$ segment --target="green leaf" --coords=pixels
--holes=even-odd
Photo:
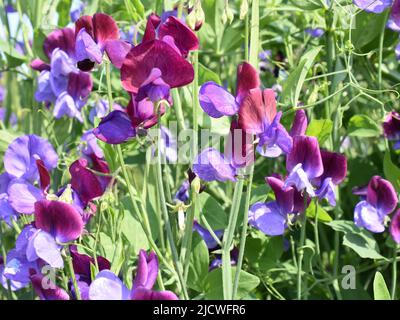
[[[204,84],[205,82],[212,81],[220,85],[221,85],[221,81],[218,75],[214,72],[200,63],[199,64],[199,82],[200,84]]]
[[[352,221],[338,220],[336,221],[332,221],[326,224],[336,231],[343,232],[344,234],[343,241],[343,245],[347,246],[356,252],[361,258],[380,259],[387,259],[379,253],[379,247],[373,236],[367,231],[358,227]]]
[[[318,220],[322,222],[328,222],[332,221],[332,219],[328,213],[319,205],[318,206],[318,211],[317,209],[318,216]],[[307,217],[311,218],[315,218],[316,212],[316,206],[314,201],[312,201],[306,211],[306,213]]]
[[[43,45],[44,41],[46,38],[46,36],[42,29],[36,29],[34,32],[33,50],[36,56],[38,57],[45,62],[49,60],[49,59],[45,54],[43,49]]]
[[[332,132],[333,126],[333,122],[329,119],[313,119],[310,123],[307,129],[306,134],[307,135],[316,137],[321,145],[327,140]]]
[[[200,210],[199,214],[203,214],[214,231],[215,230],[219,230],[227,228],[228,219],[226,214],[224,210],[218,202],[211,196],[204,192],[198,196]],[[200,221],[199,217],[196,218]]]
[[[193,234],[192,250],[190,260],[188,279],[187,283],[190,288],[195,290],[199,292],[203,292],[205,285],[205,280],[207,276],[209,267],[209,252],[206,244],[202,238],[196,233]]]
[[[121,203],[123,204],[124,210],[123,214],[124,214],[121,224],[121,231],[128,241],[128,242],[133,248],[133,252],[139,252],[140,249],[145,249],[145,250],[149,249],[149,244],[146,236],[140,222],[137,218],[133,216],[133,212],[131,210],[130,198],[127,196],[122,199]]]
[[[247,237],[246,241],[245,254],[246,259],[254,269],[259,270],[263,272],[267,271],[272,268],[275,267],[283,253],[283,237],[268,237],[258,231],[253,234],[257,237]]]
[[[364,11],[360,11],[356,16],[355,25],[352,32],[352,42],[354,46],[358,49],[360,49],[372,42],[376,40],[381,33],[382,29],[382,25],[386,23],[385,14],[378,14],[368,13]],[[365,31],[368,30],[368,32]]]
[[[390,294],[385,282],[384,278],[381,273],[377,271],[375,275],[373,284],[374,296],[374,300],[391,300]]]
[[[222,271],[223,269],[219,268],[209,272],[205,280],[205,298],[208,300],[223,300]],[[244,297],[259,285],[260,281],[258,277],[251,274],[245,271],[241,270],[240,273],[239,284],[236,298],[240,299]],[[236,268],[232,266],[232,283],[233,283],[235,272],[236,274]]]
[[[298,65],[290,74],[288,78],[284,83],[283,90],[281,96],[281,101],[292,105],[292,107],[296,107],[298,103],[300,94],[305,80],[308,72],[312,66],[315,59],[320,51],[322,47],[320,46],[311,49],[306,53],[302,57]]]
[[[390,152],[387,151],[385,154],[383,164],[383,168],[385,177],[392,183],[395,188],[397,192],[400,192],[400,168],[397,167],[392,161],[391,157]]]
[[[315,10],[323,8],[322,2],[319,0],[312,0],[302,1],[294,0],[290,0],[290,1],[294,6],[304,10]]]
[[[348,135],[350,136],[363,137],[376,137],[380,135],[381,133],[380,127],[377,124],[377,123],[365,115],[354,115],[350,120],[348,126]]]

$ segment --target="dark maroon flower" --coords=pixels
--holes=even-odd
[[[30,278],[33,287],[36,293],[40,298],[42,300],[69,300],[70,298],[67,292],[52,282],[47,279],[44,279],[44,276],[36,272],[32,272]]]

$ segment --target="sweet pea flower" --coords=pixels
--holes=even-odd
[[[189,191],[190,187],[190,182],[187,180],[185,180],[181,185],[175,195],[174,198],[175,201],[179,201],[184,203],[188,202],[188,201],[190,197]]]
[[[206,244],[209,250],[215,250],[218,246],[218,245],[217,241],[216,241],[208,230],[200,225],[197,221],[194,221],[193,228],[193,230],[197,232],[202,238]],[[214,232],[217,237],[221,240],[223,235],[224,230],[215,230]]]
[[[235,115],[239,112],[240,104],[249,91],[260,86],[260,81],[257,72],[251,64],[244,62],[238,66],[237,73],[237,83],[236,96],[233,95],[225,89],[216,83],[211,81],[204,83],[201,87],[199,93],[199,101],[202,108],[210,117],[217,118],[224,116],[231,116]]]
[[[365,199],[359,202],[356,206],[354,212],[354,221],[357,226],[365,228],[370,231],[376,233],[382,233],[385,229],[385,218],[396,208],[398,201],[398,197],[392,184],[379,176],[373,176],[369,182],[365,195],[365,188],[362,193],[365,197]],[[397,215],[392,229],[395,231],[397,220]]]
[[[390,228],[390,232],[393,239],[397,244],[400,244],[400,209],[398,209],[393,216],[391,221]]]
[[[383,128],[385,137],[389,140],[394,142],[394,149],[399,151],[400,147],[400,114],[394,111],[391,111],[387,116],[383,124]]]
[[[286,187],[284,181],[277,177],[267,177],[265,181],[269,184],[275,195],[275,201],[265,202],[258,202],[252,205],[249,210],[249,216],[248,220],[250,225],[261,231],[267,235],[272,236],[282,235],[287,227],[288,221],[290,218],[289,214],[296,214],[304,211],[304,198],[294,187]]]
[[[299,191],[305,190],[311,198],[316,195],[313,187],[311,183],[312,179],[320,177],[323,173],[323,165],[322,158],[317,138],[313,137],[297,135],[293,137],[293,147],[286,159],[286,167],[289,173],[289,175],[284,184],[284,189],[290,186],[294,186]]]
[[[28,284],[28,282],[25,283],[17,281],[7,279],[5,275],[4,274],[5,264],[4,266],[4,261],[3,257],[0,256],[0,284],[4,287],[2,288],[8,289],[12,291],[16,291],[27,286]]]
[[[95,63],[100,64],[102,63],[104,51],[106,53],[113,65],[119,69],[126,55],[132,47],[130,43],[120,40],[120,36],[118,26],[111,16],[101,13],[97,13],[92,16],[83,16],[76,20],[75,25],[76,59],[78,62],[78,67],[84,71],[89,71],[94,67]]]
[[[110,270],[111,266],[110,262],[105,258],[101,256],[97,256],[95,259],[85,254],[82,254],[78,252],[76,245],[70,245],[70,252],[72,259],[73,267],[81,297],[82,300],[89,300],[89,287],[91,283],[91,265],[98,265],[99,271],[106,270]],[[71,285],[71,291],[75,296],[75,289],[73,285]]]
[[[335,186],[339,185],[345,178],[347,173],[347,160],[345,156],[337,153],[321,150],[321,154],[323,166],[323,174],[319,177],[312,180],[313,185],[314,185],[318,188],[315,193],[319,199],[326,198],[331,205],[334,206],[336,205],[336,199]]]
[[[70,300],[68,293],[63,289],[59,287],[50,280],[46,279],[42,274],[33,271],[30,276],[30,280],[35,293],[39,296],[40,300]]]
[[[280,123],[282,112],[277,113],[275,93],[272,89],[268,89],[262,90],[257,88],[250,90],[241,103],[239,113],[239,118],[238,122],[240,127],[247,133],[256,135],[259,139],[257,149],[260,154],[266,157],[278,157],[283,153],[287,154],[291,151],[293,143],[291,137],[286,130]]]
[[[86,104],[86,100],[92,89],[92,81],[89,74],[78,70],[75,66],[75,61],[71,58],[63,51],[57,48],[52,52],[51,59],[51,66],[50,70],[43,70],[40,74],[38,80],[38,89],[35,95],[36,100],[40,102],[49,102],[54,103],[54,108],[53,113],[56,119],[58,119],[65,115],[73,118],[77,118],[80,122],[83,122],[81,111],[82,107]]]
[[[314,38],[318,38],[322,37],[325,33],[325,30],[321,28],[306,28],[305,31],[308,34],[312,37]]]
[[[129,290],[117,276],[112,272],[108,270],[104,270],[98,273],[95,279],[91,284],[89,288],[89,296],[90,300],[178,300],[177,296],[172,291],[156,291],[152,290],[157,278],[158,270],[158,259],[153,251],[149,255],[142,249],[139,254],[136,276],[131,290]]]
[[[86,5],[82,1],[78,0],[79,1],[73,1],[73,2],[70,9],[70,18],[72,22],[76,22],[78,20],[82,13]]]
[[[102,149],[98,145],[96,136],[93,133],[93,129],[92,129],[85,131],[81,138],[81,143],[78,148],[84,156],[90,157],[94,154],[97,158],[104,158],[104,154]]]

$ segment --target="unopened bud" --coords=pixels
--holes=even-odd
[[[243,0],[241,1],[240,10],[240,18],[241,20],[245,19],[246,15],[248,14],[249,6],[248,7],[248,2],[247,0]]]
[[[192,181],[191,184],[191,189],[192,187],[194,191],[198,194],[200,193],[201,186],[201,182],[200,178],[196,176]]]

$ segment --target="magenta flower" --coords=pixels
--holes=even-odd
[[[44,278],[42,274],[33,271],[30,276],[31,283],[33,288],[38,296],[39,296],[40,300],[69,300],[70,298],[67,292],[49,280]]]
[[[300,192],[292,187],[285,187],[285,183],[280,178],[274,177],[267,177],[265,181],[269,184],[275,195],[275,201],[266,202],[258,202],[252,205],[249,210],[249,224],[267,235],[271,236],[282,235],[286,229],[289,217],[289,214],[295,213],[296,214],[304,211],[304,199]]]
[[[152,252],[148,255],[144,250],[140,250],[138,260],[137,273],[131,290],[129,290],[117,276],[112,272],[108,270],[104,270],[98,273],[95,280],[91,284],[89,290],[89,296],[90,300],[178,300],[177,296],[172,291],[156,291],[152,290],[157,278],[158,270],[158,259],[154,252]]]
[[[347,160],[345,156],[337,153],[325,151],[321,150],[321,154],[323,166],[323,174],[319,177],[312,180],[312,182],[318,189],[316,192],[317,197],[320,199],[326,198],[331,205],[334,206],[336,205],[336,201],[335,186],[339,185],[345,178],[347,173]]]
[[[398,198],[394,188],[390,182],[378,176],[373,176],[368,185],[365,199],[359,202],[354,209],[354,221],[357,226],[365,228],[370,231],[376,233],[382,233],[385,229],[385,217],[392,212],[396,207],[398,202]],[[392,228],[396,228],[396,224],[395,226]]]
[[[284,187],[294,186],[299,191],[306,190],[309,196],[313,197],[316,195],[313,187],[311,183],[312,180],[319,177],[323,174],[324,169],[320,150],[317,138],[305,136],[293,136],[293,147],[286,159],[286,167],[289,173],[289,175],[284,183]]]
[[[96,63],[101,65],[104,52],[106,52],[110,60],[116,68],[121,68],[122,63],[131,46],[128,42],[121,40],[118,27],[112,17],[102,13],[97,13],[92,16],[81,16],[75,23],[76,59],[77,59],[79,68],[84,71],[90,71]]]
[[[390,232],[393,239],[397,244],[400,244],[400,209],[399,209],[394,213],[390,226]]]
[[[257,88],[258,89],[252,89],[242,100],[239,112],[239,125],[246,133],[255,134],[259,139],[257,149],[260,154],[267,157],[277,157],[283,153],[289,153],[292,147],[292,139],[284,127],[280,124],[281,112],[277,112],[275,94],[273,90],[271,89],[262,90]]]
[[[396,150],[400,149],[400,114],[394,111],[391,111],[387,116],[383,124],[383,128],[385,137],[389,140],[395,142],[394,145],[394,149]]]

